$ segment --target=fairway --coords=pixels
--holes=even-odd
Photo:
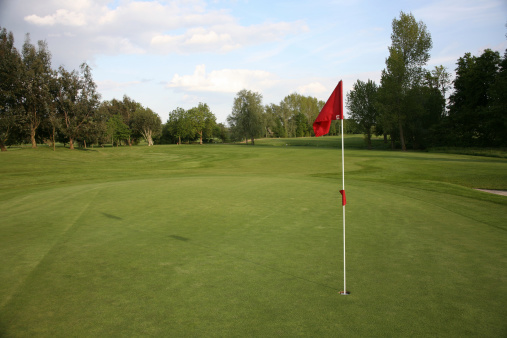
[[[257,145],[184,145],[80,150],[16,149],[0,154],[0,260],[0,336],[173,336],[250,336],[314,336],[333,337],[395,336],[496,337],[507,336],[507,197],[473,190],[477,188],[507,190],[507,159],[449,154],[362,150],[362,136],[346,137],[345,159],[347,202],[347,287],[351,294],[342,297],[343,280],[341,183],[339,137],[255,141]]]

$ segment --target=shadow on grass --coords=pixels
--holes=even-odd
[[[257,266],[267,270],[269,270],[297,279],[317,285],[323,287],[337,291],[341,291],[338,288],[332,287],[328,285],[321,283],[299,276],[259,263],[239,256],[229,254],[202,244],[197,244],[194,242],[190,243],[191,239],[177,235],[169,235],[170,238],[180,241],[189,243],[190,245],[212,251],[222,255],[230,257],[236,260],[240,260]]]
[[[123,218],[113,215],[103,212],[101,212],[101,214],[108,218],[118,220],[123,220]]]

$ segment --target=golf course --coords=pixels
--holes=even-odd
[[[341,137],[255,140],[255,145],[229,144],[132,146],[79,149],[14,147],[0,154],[0,337],[110,337],[115,336],[212,337],[507,337],[507,197],[475,189],[507,190],[507,151],[477,156],[443,152],[402,152],[383,149],[381,140],[374,140],[374,150],[365,150],[362,134],[345,136],[346,243],[347,295],[339,295],[343,287],[343,266]]]

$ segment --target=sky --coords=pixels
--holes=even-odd
[[[62,65],[68,70],[79,69],[80,63],[87,62],[90,66],[102,100],[121,99],[126,95],[157,113],[165,124],[170,112],[179,107],[189,109],[206,102],[219,122],[226,122],[238,91],[245,89],[263,94],[263,104],[279,104],[286,95],[297,93],[326,101],[339,80],[343,80],[344,92],[348,92],[357,80],[366,81],[370,79],[379,84],[391,42],[392,22],[401,12],[412,13],[416,20],[425,23],[434,43],[427,69],[442,65],[453,75],[458,58],[468,52],[477,57],[487,48],[503,53],[507,48],[507,0],[408,0],[378,1],[344,0],[271,1],[257,0],[21,0],[0,0],[0,26],[13,32],[17,46],[20,51],[27,32],[35,46],[38,40],[45,40],[52,55],[52,68]]]

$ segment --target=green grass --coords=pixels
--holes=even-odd
[[[443,153],[364,151],[361,136],[346,137],[347,245],[347,288],[352,295],[339,296],[343,283],[341,207],[339,193],[341,186],[339,137],[266,140],[256,141],[256,146],[232,145],[129,147],[71,151],[61,148],[18,149],[0,154],[0,336],[284,336],[446,336],[473,336],[498,337],[507,335],[507,197],[478,192],[472,188],[507,189],[507,159]]]

